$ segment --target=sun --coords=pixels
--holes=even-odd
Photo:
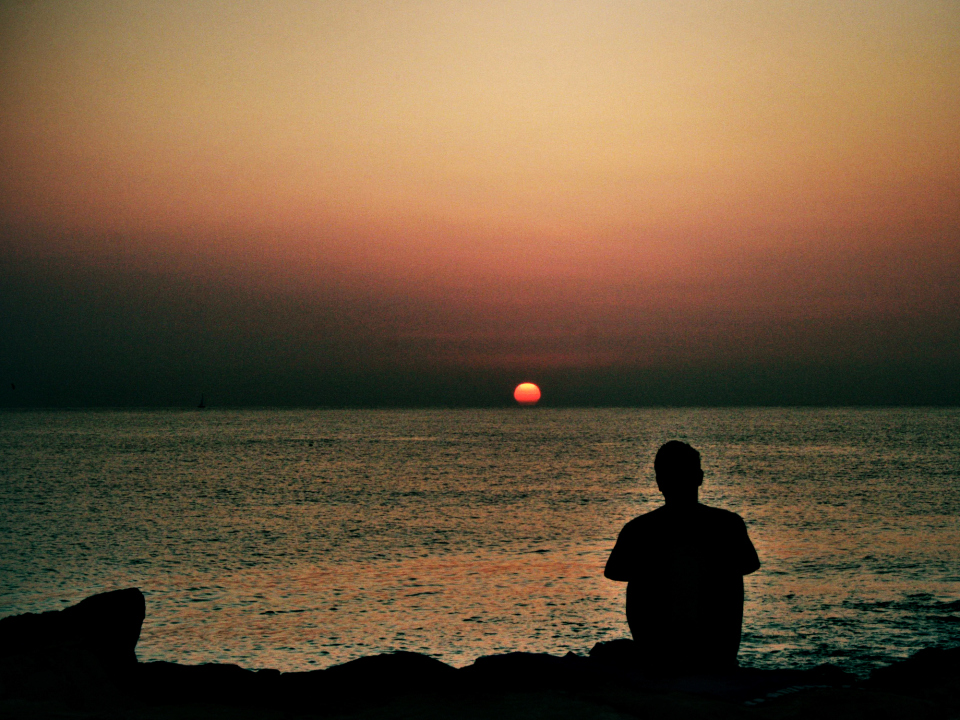
[[[518,385],[514,391],[514,398],[520,405],[529,406],[535,405],[541,397],[541,391],[537,385],[529,382],[525,382]]]

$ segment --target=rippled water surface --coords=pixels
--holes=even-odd
[[[217,661],[290,670],[330,666],[365,654],[402,649],[425,652],[459,667],[484,654],[517,650],[585,653],[596,641],[628,636],[623,607],[625,585],[602,579],[602,566],[623,522],[660,504],[652,473],[652,455],[665,439],[685,438],[702,452],[706,477],[700,500],[734,510],[744,516],[764,567],[748,579],[741,664],[764,667],[832,662],[860,672],[928,645],[960,643],[960,410],[728,409],[706,410],[537,410],[0,412],[0,615],[60,608],[98,591],[138,585],[147,596],[147,615],[138,649],[139,658],[192,662]]]

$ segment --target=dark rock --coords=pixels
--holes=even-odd
[[[43,655],[66,650],[95,659],[108,669],[126,668],[137,662],[135,651],[145,614],[145,600],[139,589],[132,588],[95,595],[61,611],[54,611],[37,614],[31,613],[0,619],[0,658]]]
[[[330,668],[326,672],[325,680],[339,687],[394,692],[420,692],[439,688],[442,683],[453,681],[457,672],[455,668],[429,656],[417,653],[401,651],[364,657]]]
[[[415,694],[443,694],[457,688],[458,670],[428,655],[402,651],[364,657],[320,671],[281,674],[276,687],[285,704],[303,710],[342,711],[372,704],[379,704],[401,696]]]
[[[634,641],[629,638],[598,643],[591,649],[589,657],[608,682],[646,692],[676,692],[708,698],[736,702],[762,702],[769,696],[777,696],[788,688],[794,693],[801,690],[831,688],[856,685],[859,680],[856,676],[829,664],[810,669],[758,669],[754,668],[690,669],[682,671],[675,668],[665,669],[652,664],[641,655]]]
[[[136,688],[138,700],[153,705],[204,703],[235,706],[255,705],[318,712],[348,709],[378,703],[411,693],[439,693],[454,680],[457,672],[454,668],[428,656],[406,651],[365,657],[325,670],[294,673],[281,673],[275,670],[252,671],[230,664],[181,665],[167,662],[141,663],[137,670]]]
[[[670,678],[663,686],[675,691],[712,698],[752,704],[758,704],[772,698],[791,693],[816,689],[850,687],[858,683],[858,677],[831,665],[824,665],[805,670],[740,668],[729,672],[695,674]]]
[[[941,710],[947,717],[960,717],[960,647],[948,648],[934,647],[921,650],[906,660],[874,670],[864,686],[873,691],[916,698]]]
[[[196,665],[185,665],[159,661],[140,664],[137,669],[135,686],[139,700],[154,705],[161,705],[214,702],[219,704],[238,705],[260,702],[270,695],[280,673],[276,671],[259,672],[244,669],[236,665],[211,663]]]
[[[271,682],[275,690],[275,706],[302,711],[307,711],[316,708],[318,704],[336,704],[336,698],[330,698],[328,691],[330,686],[326,681],[327,670],[314,670],[310,671],[280,673],[278,677]]]
[[[882,689],[905,689],[920,688],[948,683],[957,684],[960,680],[960,647],[950,648],[935,647],[922,649],[907,659],[888,666],[875,669],[870,676],[868,684]]]
[[[594,673],[589,660],[573,653],[560,657],[542,653],[514,652],[504,654],[478,657],[473,664],[460,670],[462,680],[474,691],[510,692],[567,688],[581,688],[594,679]]]
[[[631,639],[617,639],[611,641],[597,642],[589,652],[589,656],[592,661],[607,665],[632,668],[642,666],[642,659],[635,642]]]
[[[144,597],[137,588],[94,595],[65,610],[8,617],[0,620],[0,695],[6,698],[22,698],[34,701],[59,702],[72,709],[105,708],[115,707],[124,702],[123,691],[127,688],[132,670],[138,665],[135,650],[144,617]]]

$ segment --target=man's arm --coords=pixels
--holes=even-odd
[[[760,566],[760,562],[755,549],[749,537],[745,524],[742,519],[738,517],[739,523],[738,558],[739,570],[742,575],[750,574],[756,571]]]
[[[628,544],[624,537],[628,535],[626,526],[621,532],[618,537],[614,547],[606,563],[604,571],[604,577],[616,581],[621,581],[625,582],[631,580],[630,553],[627,546]]]

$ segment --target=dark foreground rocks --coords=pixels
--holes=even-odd
[[[323,670],[285,674],[274,670],[250,670],[227,664],[182,665],[168,662],[137,663],[134,650],[144,615],[142,593],[134,589],[99,594],[63,611],[0,619],[0,717],[47,718],[285,718],[290,717],[415,718],[814,718],[818,719],[960,718],[960,648],[924,650],[909,659],[875,671],[867,681],[828,665],[808,670],[740,670],[728,674],[664,676],[641,669],[631,659],[633,647],[629,640],[598,644],[588,656],[515,653],[482,657],[468,667],[457,669],[423,654],[400,652],[366,657]]]

